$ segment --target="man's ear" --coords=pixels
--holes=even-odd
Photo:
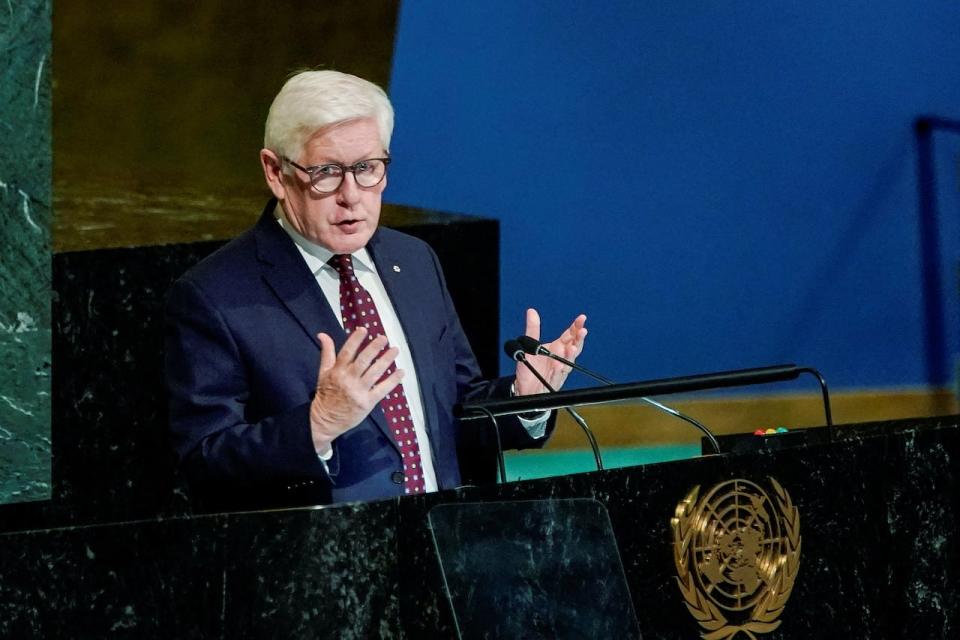
[[[282,161],[274,152],[268,149],[261,149],[260,154],[260,159],[265,179],[269,188],[277,199],[281,201],[285,198],[285,185],[283,184]]]

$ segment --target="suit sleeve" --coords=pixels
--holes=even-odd
[[[168,295],[165,347],[167,385],[170,393],[170,424],[174,444],[183,468],[192,484],[207,488],[228,485],[231,490],[274,483],[287,484],[298,478],[330,478],[314,452],[309,426],[310,398],[277,416],[248,418],[249,383],[240,351],[221,312],[211,304],[200,287],[188,279],[180,279]]]
[[[476,358],[463,330],[446,285],[441,266],[435,252],[430,251],[441,287],[448,330],[452,332],[455,347],[458,402],[474,401],[488,399],[509,398],[514,376],[496,378],[491,380],[483,379]],[[532,438],[517,416],[497,418],[503,448],[519,449],[543,447],[548,438]],[[462,455],[472,446],[489,449],[495,448],[489,424],[482,421],[470,421],[461,424],[460,450]],[[546,428],[547,435],[551,434],[555,424],[555,412],[551,412]]]

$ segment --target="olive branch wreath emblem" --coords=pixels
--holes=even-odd
[[[674,546],[674,558],[677,570],[676,579],[687,608],[704,630],[701,635],[704,640],[729,640],[742,633],[752,640],[757,640],[756,634],[765,634],[777,629],[781,623],[779,619],[791,594],[799,567],[801,543],[799,514],[789,495],[775,479],[770,477],[770,481],[776,495],[776,505],[783,534],[783,551],[774,561],[763,589],[747,618],[731,623],[722,609],[700,585],[694,573],[699,570],[691,547],[696,533],[705,530],[711,517],[707,512],[708,502],[706,496],[697,502],[700,486],[695,486],[678,505],[671,523]]]

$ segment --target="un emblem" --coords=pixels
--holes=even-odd
[[[775,501],[757,484],[741,478],[719,483],[698,500],[700,486],[696,486],[678,505],[671,524],[677,580],[687,608],[702,627],[704,640],[727,640],[740,634],[752,640],[777,628],[781,622],[779,618],[791,593],[799,566],[801,540],[799,514],[789,495],[774,478],[770,478]]]

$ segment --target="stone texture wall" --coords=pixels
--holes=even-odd
[[[50,389],[51,338],[50,293],[51,150],[50,128],[51,100],[50,66],[51,8],[49,0],[21,0],[0,5],[0,140],[0,320],[0,503],[49,499],[51,490]]]

